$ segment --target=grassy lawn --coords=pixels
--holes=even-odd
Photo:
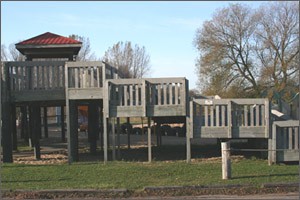
[[[101,162],[81,162],[70,165],[66,164],[56,165],[32,165],[10,164],[4,164],[1,169],[2,189],[32,189],[36,190],[45,189],[64,189],[68,188],[79,189],[109,189],[116,188],[141,189],[146,186],[177,186],[200,185],[240,184],[250,184],[258,187],[264,183],[272,183],[295,182],[299,181],[298,165],[278,165],[268,166],[267,160],[251,159],[232,160],[232,179],[226,181],[221,179],[221,162],[219,159],[213,160],[204,160],[198,159],[187,165],[184,161],[156,161],[150,164],[143,162],[128,162],[122,161],[110,162],[106,165]]]

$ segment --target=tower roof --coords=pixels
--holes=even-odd
[[[34,58],[71,58],[75,55],[77,55],[82,45],[82,42],[66,37],[55,34],[48,32],[42,34],[23,41],[16,44],[15,45],[17,50],[21,52],[24,55],[30,60]]]
[[[37,36],[36,36],[18,43],[15,45],[53,45],[70,44],[82,44],[82,42],[69,38],[65,37],[55,34],[48,32],[45,33]]]

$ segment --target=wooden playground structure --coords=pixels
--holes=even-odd
[[[151,134],[158,131],[162,121],[179,121],[186,124],[186,147],[187,161],[191,161],[191,148],[190,143],[192,138],[218,138],[226,140],[244,138],[263,138],[269,141],[269,163],[296,160],[299,153],[299,121],[273,122],[270,113],[270,103],[268,99],[190,99],[188,82],[187,78],[158,78],[124,79],[119,75],[116,68],[103,62],[80,62],[74,60],[82,44],[77,41],[50,33],[46,33],[17,44],[17,49],[25,55],[28,60],[21,62],[1,62],[1,111],[2,125],[1,129],[3,153],[3,162],[13,162],[12,154],[13,146],[16,142],[16,107],[20,107],[22,124],[26,125],[23,129],[27,131],[34,150],[35,158],[40,159],[40,146],[39,142],[42,128],[41,109],[46,113],[48,107],[54,106],[61,107],[61,116],[66,115],[66,121],[62,118],[62,137],[68,141],[68,159],[70,163],[78,160],[78,107],[84,105],[88,107],[88,134],[90,145],[90,152],[94,154],[97,150],[97,140],[100,131],[103,135],[104,155],[104,162],[108,162],[108,133],[112,134],[113,159],[115,160],[116,134],[120,134],[120,118],[143,117],[148,119],[148,161],[152,160],[151,147]],[[60,43],[49,42],[49,35],[64,41]],[[151,120],[156,123],[155,129],[151,130]],[[109,132],[109,122],[114,122]],[[47,126],[47,120],[42,123]],[[39,41],[46,41],[45,44]],[[117,124],[115,129],[115,120]],[[99,127],[103,127],[102,131]]]

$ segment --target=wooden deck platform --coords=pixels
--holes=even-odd
[[[195,99],[190,102],[190,121],[191,119],[190,127],[193,133],[190,137],[197,138],[269,138],[269,133],[270,119],[269,112],[270,112],[268,99]]]

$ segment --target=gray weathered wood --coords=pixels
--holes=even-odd
[[[230,150],[230,142],[223,142],[221,143],[222,159],[222,177],[223,181],[224,179],[226,180],[227,179],[231,179],[231,167]]]
[[[152,150],[151,135],[151,118],[148,118],[148,162],[151,162],[152,160]]]
[[[116,143],[115,128],[115,118],[113,118],[111,119],[112,129],[112,160],[115,161],[116,159]]]
[[[6,65],[1,67],[2,74],[1,93],[2,103],[1,101],[2,111],[2,141],[3,161],[5,163],[9,163],[13,162],[12,151],[12,137],[10,133],[11,133],[11,119],[10,115],[11,111],[10,112],[11,107],[10,105],[11,99],[10,101],[9,86],[9,76],[8,67]]]

